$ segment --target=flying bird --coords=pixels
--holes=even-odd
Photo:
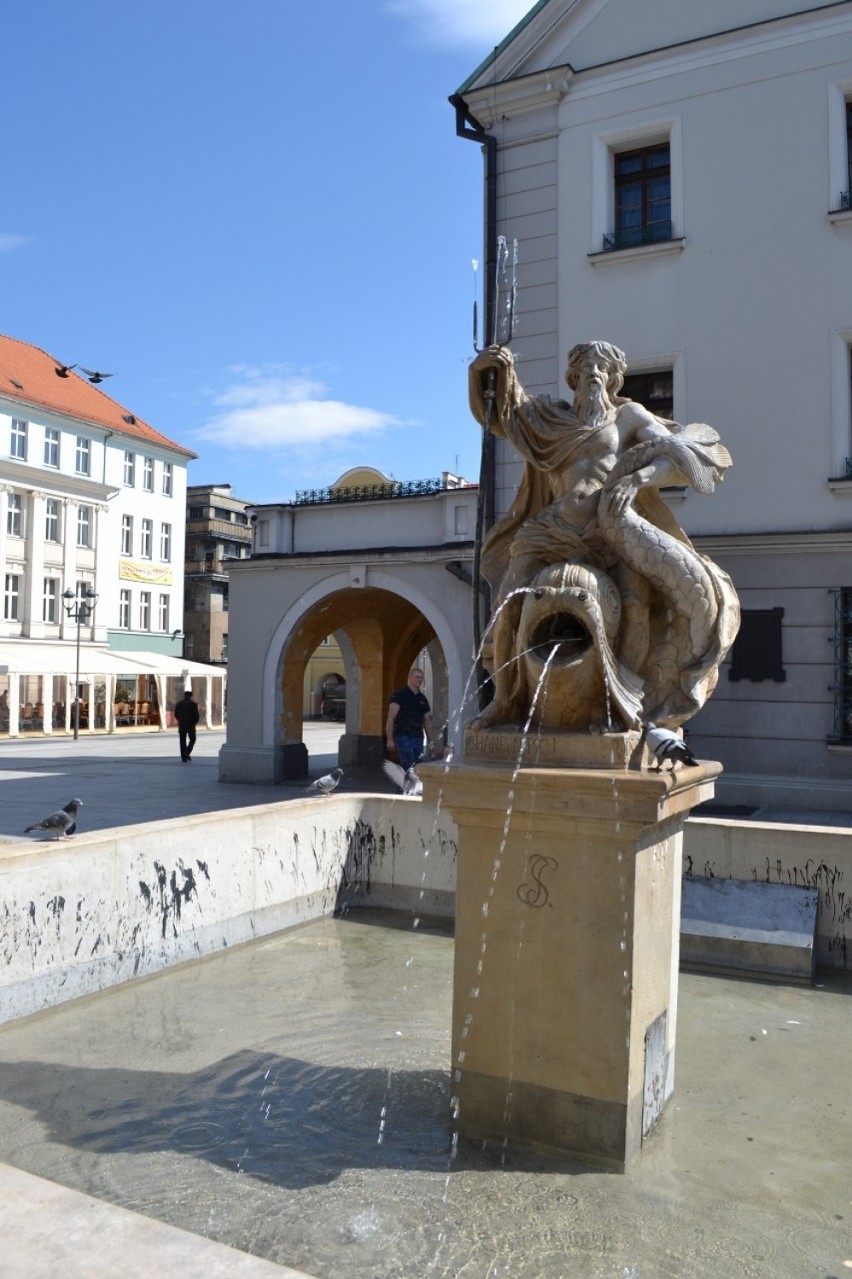
[[[82,372],[86,374],[91,383],[96,384],[113,375],[112,373],[93,371],[87,369],[81,366]]]
[[[80,799],[75,798],[61,809],[54,812],[44,819],[25,828],[25,833],[36,831],[46,831],[52,833],[55,840],[73,835],[76,829],[76,818],[78,808],[84,804]]]
[[[328,798],[337,786],[343,774],[343,770],[339,768],[335,768],[331,773],[318,778],[306,788],[306,793],[321,794]]]
[[[400,789],[404,795],[422,795],[422,782],[417,776],[413,765],[406,770],[392,760],[383,760],[383,769],[386,774]]]
[[[76,363],[68,366],[63,365],[54,367],[56,375],[66,379],[70,371],[77,367]]]
[[[646,737],[647,744],[654,754],[657,760],[657,771],[661,772],[666,759],[671,763],[670,771],[674,773],[677,762],[696,767],[698,761],[684,741],[674,731],[664,728],[658,728],[653,722],[649,722],[647,726]]]

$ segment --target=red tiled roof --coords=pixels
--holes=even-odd
[[[65,377],[58,376],[56,370],[62,367],[62,362],[29,343],[0,334],[0,396],[28,406],[35,406],[113,431],[140,441],[171,448],[191,459],[198,455],[169,439],[112,399],[97,387],[73,371]]]

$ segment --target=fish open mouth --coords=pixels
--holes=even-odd
[[[552,665],[568,665],[586,654],[593,646],[593,636],[583,620],[575,614],[564,610],[546,614],[534,624],[530,631],[528,650],[530,656],[542,662],[546,661],[556,646],[557,652],[553,659]]]

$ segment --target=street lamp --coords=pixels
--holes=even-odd
[[[80,651],[81,627],[89,621],[98,598],[98,594],[88,586],[80,596],[70,588],[63,592],[63,606],[69,618],[75,622],[77,627],[76,648],[75,716],[74,721],[74,740],[78,741],[79,733],[80,707],[79,691],[80,685]]]

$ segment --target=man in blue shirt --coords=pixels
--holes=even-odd
[[[391,694],[386,729],[387,745],[389,749],[396,747],[400,765],[406,771],[418,763],[423,756],[425,731],[427,742],[427,755],[431,760],[433,752],[431,740],[432,728],[431,708],[422,690],[424,674],[420,668],[413,668],[409,674],[407,685]]]

